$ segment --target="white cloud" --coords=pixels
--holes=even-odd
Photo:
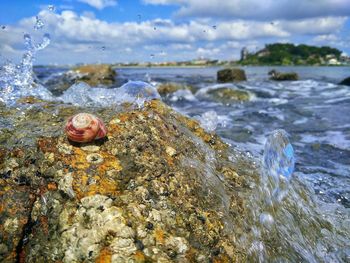
[[[226,1],[218,0],[163,0],[143,0],[144,3],[151,4],[155,4],[168,5],[173,4],[181,6],[177,13],[179,16],[214,17],[227,18],[262,19],[296,19],[323,16],[348,16],[350,13],[350,5],[349,0],[277,0],[230,0]]]
[[[286,30],[292,33],[303,34],[325,34],[334,33],[343,27],[348,17],[322,17],[320,18],[316,18],[300,20],[295,21],[281,22],[282,27]]]
[[[77,0],[80,2],[85,3],[91,6],[100,10],[101,10],[109,6],[113,6],[117,5],[117,2],[114,0]]]
[[[47,10],[43,10],[37,15],[45,22],[44,31],[34,31],[35,17],[24,18],[15,26],[9,26],[0,36],[0,47],[2,54],[11,56],[23,48],[23,32],[31,32],[36,39],[40,39],[45,31],[52,35],[52,43],[49,47],[39,54],[39,61],[57,62],[65,64],[69,62],[93,62],[102,60],[108,62],[119,61],[144,60],[148,59],[151,53],[161,57],[168,53],[167,59],[188,59],[199,56],[205,56],[226,58],[235,56],[233,52],[238,53],[243,46],[262,47],[265,40],[293,39],[293,36],[318,35],[336,34],[346,21],[344,17],[331,17],[297,20],[293,21],[277,20],[273,23],[262,21],[227,20],[215,24],[215,29],[212,23],[206,19],[194,20],[176,23],[168,19],[157,19],[140,22],[125,22],[121,23],[109,22],[97,18],[91,13],[78,14],[70,10],[54,13]],[[106,49],[102,50],[103,45]]]
[[[331,42],[338,41],[339,39],[336,35],[332,34],[327,34],[329,35],[319,35],[314,38],[313,41],[318,42]]]

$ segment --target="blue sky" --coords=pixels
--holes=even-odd
[[[51,37],[51,45],[37,54],[36,64],[61,64],[107,62],[160,61],[185,60],[203,57],[214,59],[238,59],[241,47],[247,47],[251,52],[261,48],[267,43],[280,42],[303,43],[313,45],[330,45],[350,54],[350,0],[240,0],[81,0],[57,0],[53,1],[33,0],[1,0],[0,5],[0,51],[1,59],[19,60],[24,49],[23,33],[30,33],[33,39],[40,43],[43,33],[49,33]],[[35,30],[36,16],[45,24],[42,28]],[[48,5],[55,6],[53,11]]]

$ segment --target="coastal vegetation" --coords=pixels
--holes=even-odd
[[[337,65],[341,64],[340,61],[342,52],[338,49],[327,46],[320,47],[307,45],[304,44],[296,45],[288,43],[276,43],[272,44],[268,44],[262,49],[254,53],[246,53],[242,52],[241,59],[239,63],[243,65]]]

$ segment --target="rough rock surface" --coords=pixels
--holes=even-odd
[[[99,85],[110,86],[116,83],[116,73],[113,69],[111,65],[105,64],[94,64],[92,65],[86,65],[75,67],[62,74],[53,77],[45,82],[44,85],[49,88],[51,92],[55,95],[60,95],[72,85],[78,82],[84,81],[92,87],[98,86]]]
[[[244,70],[236,68],[226,68],[228,69],[223,69],[218,71],[217,74],[217,81],[220,83],[232,82],[243,81],[247,80]]]
[[[163,96],[173,93],[179,90],[190,90],[191,92],[191,87],[189,87],[189,86],[176,83],[171,83],[171,82],[169,83],[164,83],[160,84],[157,88],[159,94]]]
[[[219,101],[224,103],[228,103],[240,101],[248,101],[250,98],[250,94],[248,91],[236,89],[228,88],[216,88],[218,89],[213,89],[208,91],[208,93],[214,100]]]
[[[350,77],[349,77],[347,78],[346,78],[339,83],[339,85],[345,85],[350,86]]]
[[[280,81],[294,81],[299,79],[299,77],[297,73],[291,72],[287,73],[277,72],[276,70],[272,70],[268,73],[271,77],[270,78],[271,80]]]
[[[238,234],[239,228],[232,229],[233,225],[244,220],[243,200],[237,195],[237,190],[246,188],[244,178],[229,160],[228,147],[216,135],[207,133],[194,121],[176,113],[159,101],[151,101],[142,109],[126,109],[115,114],[103,112],[108,130],[108,138],[89,144],[71,144],[61,132],[66,116],[79,110],[75,108],[54,108],[59,113],[56,117],[46,113],[36,114],[40,124],[45,119],[52,135],[60,131],[56,136],[43,136],[36,140],[36,146],[0,150],[0,262],[245,262],[246,256],[236,243],[236,238],[232,231]],[[2,113],[10,114],[6,108]],[[28,130],[35,129],[28,125]]]
[[[101,84],[104,85],[110,85],[114,83],[116,74],[112,67],[110,65],[104,64],[95,64],[91,65],[85,65],[77,67],[72,69],[73,73],[77,73],[76,81],[83,81],[87,83],[91,86],[96,86]]]

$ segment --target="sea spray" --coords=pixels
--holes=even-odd
[[[34,57],[37,51],[41,50],[47,47],[50,43],[50,36],[47,32],[46,34],[44,34],[41,42],[37,43],[34,42],[29,34],[24,34],[24,40],[26,47],[26,51],[22,57],[21,63],[17,65],[13,63],[9,62],[0,68],[0,101],[8,105],[13,105],[18,98],[26,96],[34,96],[49,100],[52,97],[50,92],[46,89],[40,85],[39,85],[34,82],[33,65]]]
[[[266,260],[266,249],[263,236],[274,230],[275,219],[274,216],[280,206],[283,199],[287,195],[290,181],[294,170],[295,162],[294,149],[289,141],[287,132],[281,129],[274,131],[269,135],[265,144],[263,156],[259,191],[262,204],[261,210],[256,215],[256,225],[252,227],[253,240],[249,249],[248,252],[256,257],[259,262],[262,262]]]

